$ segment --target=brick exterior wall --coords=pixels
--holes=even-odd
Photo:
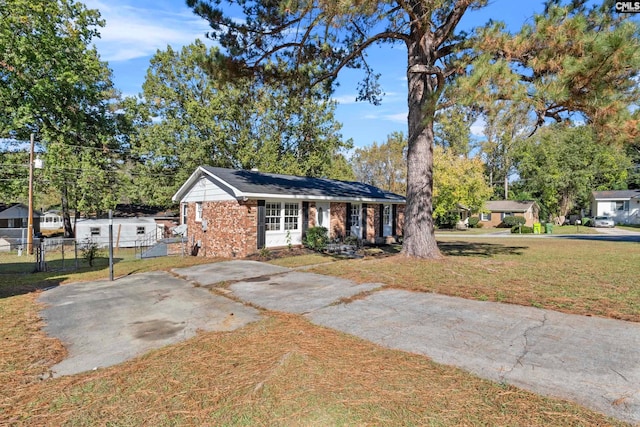
[[[375,239],[379,232],[379,225],[380,221],[379,216],[379,204],[367,204],[366,213],[366,236],[363,236],[364,240],[365,240],[371,243],[375,243]]]
[[[196,203],[188,203],[186,221],[188,228],[188,237],[185,251],[187,255],[194,255],[208,257],[242,258],[257,252],[257,200],[250,200],[246,202],[230,201],[202,202],[202,219],[207,221],[207,231],[202,231],[202,222],[195,222],[195,215]],[[339,237],[343,238],[347,235],[346,218],[346,203],[330,203],[330,221],[329,234],[331,239]],[[367,234],[365,238],[368,242],[375,243],[379,233],[380,225],[380,204],[367,204]],[[398,205],[396,213],[396,235],[402,235],[402,228],[404,224],[404,205]],[[316,226],[316,202],[309,202],[309,227]],[[182,249],[179,243],[171,247],[170,252],[175,253],[181,253]],[[196,246],[199,241],[201,246]]]
[[[396,218],[394,219],[396,222],[396,235],[401,236],[403,236],[403,232],[405,216],[404,213],[405,209],[405,205],[401,204],[400,203],[397,207]]]
[[[316,206],[315,202],[310,202],[309,205],[309,210],[308,215],[309,221],[308,226],[309,228],[317,226],[316,225],[316,215],[317,213]]]
[[[346,227],[345,223],[346,219],[346,203],[330,203],[330,220],[329,237],[333,239],[333,238],[344,237],[346,236]]]
[[[483,227],[487,228],[492,227],[494,228],[500,226],[502,223],[502,212],[491,212],[491,217],[489,221],[480,221],[480,224],[483,224]],[[528,211],[523,213],[519,212],[514,214],[514,216],[518,216],[525,217],[526,222],[525,223],[526,226],[533,227],[533,224],[538,221],[534,216],[534,214],[530,211]]]
[[[202,222],[195,222],[195,203],[188,203],[187,220],[190,252],[199,256],[212,257],[241,258],[257,252],[257,200],[252,200],[245,202],[229,201],[203,202],[203,220],[207,220],[207,231],[202,231]],[[202,243],[197,250],[193,247],[199,242]]]

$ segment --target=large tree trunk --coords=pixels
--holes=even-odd
[[[433,125],[437,100],[437,83],[433,77],[424,71],[424,67],[432,65],[434,58],[429,40],[413,37],[414,42],[408,46],[408,142],[407,165],[407,203],[405,212],[403,254],[408,257],[427,258],[435,259],[441,257],[435,237],[434,230],[432,196],[433,192],[433,152],[434,136]]]
[[[71,223],[70,216],[68,198],[68,193],[67,188],[65,184],[62,190],[61,207],[63,219],[64,233],[64,238],[74,238],[74,231]]]

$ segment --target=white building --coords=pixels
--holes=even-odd
[[[164,225],[159,224],[152,218],[113,218],[113,246],[123,248],[127,247],[150,246],[163,238],[164,230]],[[96,243],[101,247],[107,247],[109,242],[109,219],[78,219],[76,223],[76,240],[80,243],[90,240]]]
[[[592,217],[601,216],[611,217],[617,224],[640,224],[640,190],[615,190],[611,191],[596,191],[592,192],[591,201],[591,213]]]

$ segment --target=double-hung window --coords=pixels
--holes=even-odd
[[[196,202],[195,206],[196,210],[195,215],[195,221],[197,222],[201,222],[203,218],[203,209],[202,202]]]
[[[351,224],[350,224],[353,228],[353,226],[357,227],[360,226],[361,205],[359,204],[352,204],[351,207]]]
[[[267,231],[276,231],[281,230],[281,205],[282,204],[278,203],[269,202],[265,204],[265,226]]]
[[[392,210],[391,205],[384,205],[383,210],[383,225],[387,226],[391,225],[391,220]]]
[[[299,230],[299,223],[300,207],[298,203],[276,202],[265,202],[265,225],[266,231],[282,231]]]
[[[284,230],[297,230],[298,228],[299,207],[299,203],[284,203]]]

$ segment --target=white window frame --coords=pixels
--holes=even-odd
[[[145,235],[146,233],[146,227],[144,226],[137,226],[136,229],[136,233],[138,236],[141,235]]]
[[[281,202],[265,202],[265,229],[267,232],[272,231],[281,231],[283,228],[282,221],[283,223],[282,217],[283,211]]]
[[[391,205],[384,205],[383,208],[383,225],[386,226],[391,226],[392,224],[392,209]]]
[[[202,202],[196,202],[195,205],[195,221],[198,222],[202,222],[203,214],[203,209]]]
[[[90,227],[89,233],[91,237],[97,237],[101,236],[101,227]]]
[[[187,224],[188,212],[188,204],[186,203],[185,202],[182,206],[182,214],[181,223],[183,224]]]
[[[480,221],[486,222],[490,221],[491,213],[480,213]]]
[[[282,209],[283,215],[283,225],[282,229],[285,231],[297,231],[299,226],[300,208],[299,203],[289,203],[285,202]]]
[[[353,226],[360,227],[361,225],[361,219],[362,205],[358,203],[354,203],[356,204],[351,204],[351,214],[350,216],[351,220],[350,227],[355,227]]]

